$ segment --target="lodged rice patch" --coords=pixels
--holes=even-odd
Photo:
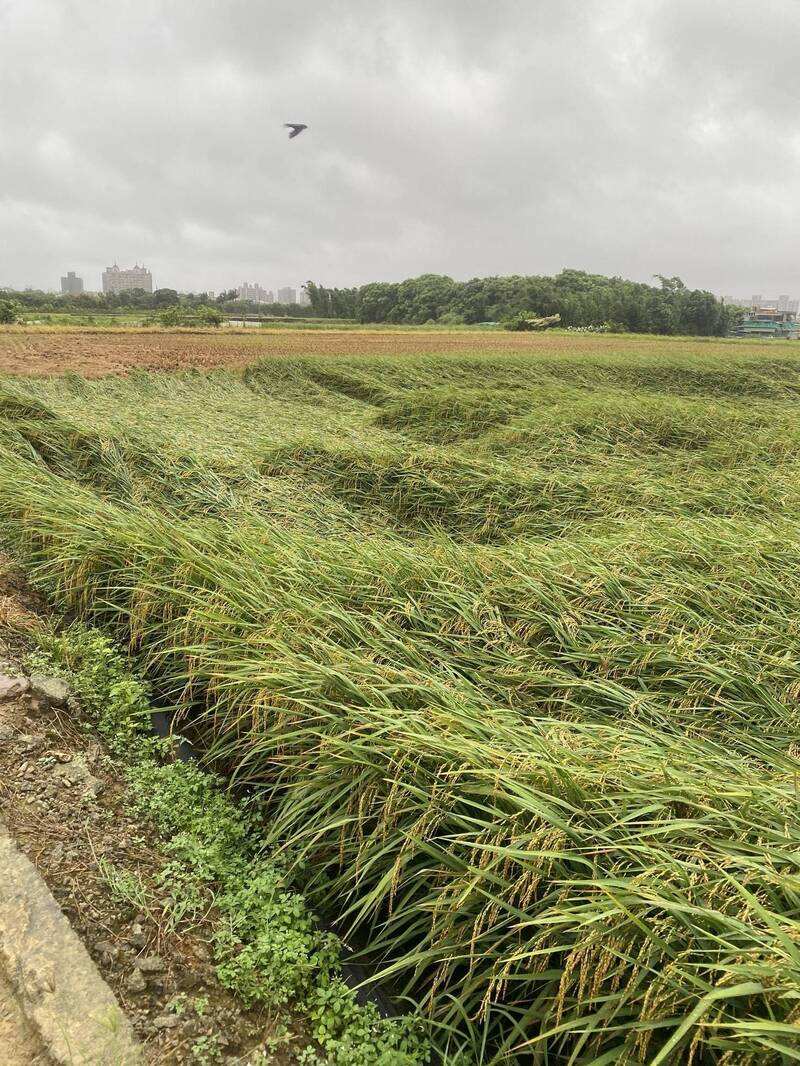
[[[109,628],[141,658],[162,697],[181,709],[208,764],[264,799],[264,837],[291,862],[308,898],[361,952],[406,1009],[425,1018],[446,1062],[488,1064],[782,1064],[800,1059],[800,720],[800,445],[794,356],[767,358],[733,345],[726,353],[600,353],[590,358],[527,355],[272,359],[244,369],[101,378],[5,379],[0,404],[0,522],[40,585],[64,608]]]

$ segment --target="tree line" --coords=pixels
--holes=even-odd
[[[545,318],[559,314],[561,325],[569,327],[609,326],[613,329],[660,334],[725,335],[740,317],[740,309],[728,306],[708,291],[688,289],[680,278],[655,275],[658,285],[653,285],[566,269],[555,276],[517,276],[477,278],[462,283],[443,275],[427,274],[397,283],[374,282],[355,288],[327,288],[310,280],[306,285],[312,313],[317,317],[353,318],[363,323],[414,324],[470,324],[509,321],[522,314]]]
[[[180,308],[186,313],[206,307],[213,307],[228,315],[253,314],[281,317],[305,317],[309,308],[293,304],[265,304],[247,300],[240,300],[235,289],[223,291],[211,298],[207,292],[182,294],[171,288],[160,288],[151,293],[138,289],[114,293],[54,294],[35,289],[15,290],[0,290],[0,300],[6,305],[15,305],[18,314],[35,313],[78,314],[83,315],[146,312],[160,313],[172,308]]]
[[[49,294],[38,290],[0,291],[0,300],[19,314],[33,313],[108,314],[131,312],[152,312],[158,315],[173,307],[186,315],[210,306],[228,315],[254,315],[300,318],[308,317],[346,319],[363,323],[465,325],[487,322],[510,322],[521,317],[543,319],[559,316],[560,325],[573,328],[598,328],[660,334],[725,335],[741,319],[741,309],[726,305],[708,291],[688,289],[680,278],[655,275],[655,285],[567,269],[555,276],[516,276],[476,278],[461,283],[447,276],[428,274],[394,283],[375,282],[352,288],[330,288],[309,280],[305,286],[311,306],[257,303],[239,299],[234,288],[210,297],[208,293],[179,294],[175,289],[162,288],[148,294],[141,289],[116,293]]]

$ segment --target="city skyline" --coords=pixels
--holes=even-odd
[[[8,284],[0,284],[0,291],[41,291],[51,295],[102,295],[110,292],[129,291],[142,286],[133,284],[133,278],[126,278],[127,283],[108,288],[104,288],[104,280],[109,271],[115,271],[121,276],[130,275],[137,271],[142,271],[150,278],[149,287],[142,290],[150,293],[172,289],[182,295],[206,293],[212,299],[218,290],[208,287],[203,287],[195,290],[187,289],[178,289],[170,285],[154,285],[150,271],[136,264],[132,270],[121,269],[116,263],[102,271],[100,289],[86,289],[83,276],[78,276],[76,271],[70,270],[60,277],[60,288],[51,287],[23,286]],[[236,291],[241,299],[264,303],[281,302],[308,304],[308,299],[301,285],[280,287],[275,290],[266,289],[257,283],[244,282],[239,285],[222,285],[220,292]],[[290,299],[282,301],[276,297],[275,292],[291,294]]]
[[[308,306],[310,302],[304,288],[305,282],[290,286],[277,286],[273,289],[267,289],[259,283],[246,281],[235,285],[225,282],[217,289],[206,286],[190,289],[180,289],[173,285],[153,285],[149,292],[172,289],[180,295],[197,295],[205,293],[212,300],[217,293],[235,291],[240,299],[258,303],[296,303],[302,306]],[[85,288],[84,277],[71,270],[60,278],[60,287],[23,285],[0,283],[0,291],[41,291],[50,295],[72,295],[76,294],[97,295],[105,294],[102,286],[98,289]],[[744,308],[752,307],[759,301],[763,301],[762,306],[779,305],[781,301],[789,300],[789,311],[800,311],[800,299],[792,299],[787,296],[762,297],[755,295],[748,297],[735,296],[727,292],[712,292],[716,297],[726,303]],[[78,283],[81,287],[72,289],[67,285],[68,279]],[[285,300],[280,299],[281,293],[292,293],[291,299]],[[401,278],[391,278],[392,283],[406,280]],[[645,279],[655,284],[655,278]],[[779,291],[786,286],[780,286],[774,291]],[[83,273],[91,275],[92,269]]]
[[[243,300],[250,300],[259,303],[270,303],[274,302],[274,294],[272,290],[264,289],[259,283],[253,283],[243,282],[241,286],[237,290],[239,298]]]

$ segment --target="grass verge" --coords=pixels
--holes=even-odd
[[[313,1039],[296,1060],[303,1066],[422,1066],[431,1059],[420,1022],[410,1018],[382,1019],[372,1004],[360,1005],[355,991],[342,980],[340,943],[333,934],[321,931],[302,896],[292,889],[285,862],[271,854],[259,833],[257,803],[231,800],[219,779],[194,764],[169,760],[170,743],[155,741],[149,734],[150,705],[147,687],[134,673],[109,638],[98,630],[76,623],[63,629],[37,628],[29,633],[39,645],[28,661],[30,669],[51,671],[67,679],[91,722],[115,756],[124,762],[130,800],[135,810],[153,821],[163,836],[169,861],[162,870],[160,887],[168,904],[167,919],[177,925],[211,909],[216,918],[213,945],[217,978],[247,1006],[289,1007],[303,1014]],[[146,909],[138,886],[108,863],[104,873],[112,890],[141,910]]]

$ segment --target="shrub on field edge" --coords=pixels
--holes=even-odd
[[[20,309],[16,302],[9,300],[0,300],[0,324],[13,324],[17,322]]]
[[[160,324],[168,327],[197,325],[218,327],[224,320],[224,315],[218,309],[205,305],[201,305],[196,308],[185,307],[179,304],[166,307],[158,316]]]
[[[559,314],[544,317],[538,316],[533,312],[519,312],[503,323],[505,329],[511,331],[537,331],[557,326],[561,323],[561,318]]]

